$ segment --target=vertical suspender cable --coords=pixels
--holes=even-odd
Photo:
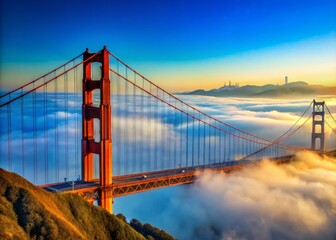
[[[44,150],[45,156],[44,154],[45,162],[45,183],[48,183],[48,142],[47,121],[47,85],[44,85],[43,90],[44,88]],[[44,76],[44,84],[46,80]]]
[[[238,154],[238,157],[241,151],[241,145],[242,147],[241,143],[241,139],[239,136],[237,139],[237,150],[236,157]],[[238,132],[237,134],[240,136],[239,134],[241,133]]]
[[[58,150],[59,152],[58,145],[59,147],[58,142],[58,122],[59,124],[58,117],[58,104],[59,100],[58,85],[58,79],[55,79],[55,99],[55,156],[56,174],[56,181],[59,182],[59,157]]]
[[[76,113],[77,102],[79,98],[78,96],[77,81],[77,68],[75,68],[74,71],[74,107],[73,111],[74,111],[76,117],[75,124],[75,175],[77,179],[78,174],[78,170],[77,172],[78,166],[79,157],[78,154],[78,148],[79,134],[78,117],[79,119],[77,112]],[[73,62],[73,65],[75,65],[75,62]],[[78,107],[79,109],[79,106]]]
[[[204,169],[205,166],[206,150],[206,126],[205,121],[206,123],[205,115],[203,115],[203,121],[204,119],[203,126],[203,165],[202,163]]]
[[[153,116],[153,110],[152,99],[151,95],[149,94],[147,94],[147,101],[146,99],[147,105],[146,103],[147,109],[147,119],[146,132],[148,137],[148,141],[147,152],[148,152],[147,157],[147,167],[146,171],[150,171],[152,169],[153,163],[153,155],[152,151],[153,139],[152,131],[153,121],[152,114]],[[151,93],[152,89],[151,91],[152,85],[150,84],[149,83],[148,87],[149,92]]]
[[[198,156],[197,165],[200,165],[200,137],[201,139],[200,134],[200,127],[201,123],[198,119],[198,142],[197,140],[198,146],[198,150],[197,148],[198,152]],[[201,115],[199,111],[199,115],[198,118],[201,119]]]
[[[158,120],[157,120],[159,125],[158,126],[158,144],[156,148],[157,148],[157,156],[159,163],[160,161],[160,166],[157,167],[161,169],[163,168],[164,157],[159,159],[159,156],[166,156],[161,153],[161,155],[159,150],[160,150],[161,149],[163,152],[166,146],[163,148],[161,147],[162,145],[161,143],[164,136],[163,133],[163,113],[162,113],[163,108],[160,101],[157,100],[157,110]],[[158,97],[160,96],[160,92],[158,88],[157,89],[158,93]],[[160,147],[160,149],[158,147],[159,145]]]
[[[248,153],[248,148],[249,144],[248,146],[249,140],[246,140],[245,147],[245,151],[243,155],[246,156]],[[246,134],[244,134],[244,138],[246,136],[248,138],[250,137]]]
[[[68,93],[69,95],[68,88],[68,75],[69,74],[65,73],[64,78],[64,86],[65,110],[65,164],[66,172],[65,177],[68,178],[69,178],[69,166],[68,149],[68,120],[69,116],[68,107]],[[64,66],[64,71],[66,70]]]
[[[133,86],[133,114],[131,115],[135,116],[136,119],[133,119],[133,134],[132,139],[134,139],[134,150],[132,146],[132,154],[133,152],[132,161],[132,172],[133,174],[136,170],[136,165],[138,161],[136,161],[137,151],[137,142],[138,136],[136,130],[136,122],[138,118],[138,114],[136,111],[136,88],[134,84]],[[134,71],[134,82],[136,85],[136,75]]]
[[[146,96],[147,96],[146,100],[147,114],[146,118],[147,118],[146,132],[148,137],[148,144],[147,149],[148,147],[147,153],[148,151],[146,162],[147,160],[147,167],[146,171],[148,171],[151,169],[152,161],[151,147],[152,145],[152,119],[151,115],[152,110],[151,97],[148,93]],[[151,84],[149,84],[149,92],[151,92]]]
[[[151,116],[152,122],[151,132],[153,141],[151,142],[153,142],[152,146],[154,146],[154,150],[153,147],[151,150],[152,154],[152,160],[154,160],[150,163],[152,163],[151,170],[155,170],[156,168],[155,150],[156,148],[156,138],[155,133],[156,135],[155,126],[155,118],[156,114],[155,107],[155,100],[152,96],[151,98],[152,112]],[[154,94],[155,89],[154,85],[153,87],[154,89],[152,94]]]
[[[216,163],[217,161],[217,134],[216,123],[218,122],[214,121],[214,124],[215,128],[213,129],[214,133],[213,140],[214,138],[214,159],[213,163]]]
[[[224,132],[222,132],[222,155],[221,162],[223,163],[225,162],[226,154],[227,147],[226,146],[226,133]]]
[[[233,140],[232,144],[233,143],[232,161],[235,161],[235,156],[237,152],[237,139],[234,135],[232,140]],[[236,136],[236,130],[233,130],[233,132]]]
[[[174,137],[173,135],[174,139],[174,163],[173,168],[176,168],[177,160],[177,139],[178,133],[177,135],[177,130],[175,130],[175,128],[177,128],[178,127],[177,122],[177,112],[179,112],[175,109],[172,109],[173,113],[174,111],[174,132],[173,130]],[[177,101],[175,98],[174,103],[175,101],[174,106],[178,107],[177,106]],[[179,125],[180,127],[180,124]]]
[[[218,161],[219,163],[222,162],[222,132],[220,131],[218,132],[219,142],[219,147],[218,145],[219,149],[219,156]],[[220,122],[219,125],[221,125]],[[218,127],[221,128],[221,126]]]
[[[164,126],[165,112],[165,107],[163,103],[162,105],[160,101],[160,105],[161,105],[159,109],[160,109],[160,121],[161,133],[160,144],[162,152],[162,153],[158,155],[162,156],[166,156],[164,157],[160,157],[161,167],[161,169],[163,169],[165,168],[166,158],[170,159],[169,158],[169,151],[166,150],[169,150],[170,143],[168,140],[168,147],[164,146],[163,144],[165,139],[166,139]],[[162,92],[162,100],[166,100],[164,98],[164,92]],[[169,101],[168,99],[167,101]]]
[[[228,158],[229,164],[231,164],[232,158],[231,154],[232,154],[231,144],[232,140],[232,135],[229,135],[229,140],[228,145],[229,143],[228,154]]]
[[[221,146],[222,142],[221,135],[222,137],[222,132],[218,129],[216,129],[217,133],[217,163],[220,163],[222,158],[221,157],[222,151]],[[221,125],[218,121],[217,125],[220,125],[217,127],[221,128]]]
[[[127,101],[128,101],[128,82],[125,82],[125,95],[124,100],[125,108],[124,108],[126,112],[125,127],[124,132],[125,130],[125,161],[126,174],[130,173],[129,172],[128,168],[129,168],[128,159],[129,141],[128,137],[129,121],[128,119],[129,115],[129,105]],[[125,68],[126,72],[126,79],[128,79],[128,71],[127,67]]]
[[[154,154],[155,162],[154,170],[157,170],[158,168],[158,148],[157,150],[158,142],[158,133],[159,135],[158,123],[159,119],[158,106],[159,101],[153,98],[155,105],[155,109],[154,114],[155,112],[154,123],[154,136],[155,140],[154,149],[155,156]],[[155,87],[156,91],[156,96],[158,96],[158,89],[159,88]]]
[[[187,122],[186,126],[187,126],[186,142],[186,167],[188,167],[188,158],[189,154],[188,156],[189,150],[189,140],[188,142],[189,138],[189,116],[190,115],[186,114],[186,118]],[[188,114],[188,108],[187,106],[186,111]]]
[[[182,130],[183,124],[183,114],[184,113],[180,112],[180,157],[178,162],[180,163],[178,163],[181,167],[182,162],[182,158],[183,148],[182,143],[183,145],[183,136],[182,138],[183,134],[182,135],[183,128]],[[180,109],[182,109],[182,103],[180,103]]]
[[[195,135],[194,137],[195,133],[195,120],[193,116],[192,118],[192,122],[193,120],[192,125],[192,166],[194,166],[194,147],[195,141],[194,142]],[[193,114],[194,116],[194,110],[192,110]]]
[[[10,172],[12,171],[11,148],[11,106],[9,103],[7,106],[7,123],[8,127],[7,125],[8,135],[8,168]],[[9,97],[10,99],[10,94]]]
[[[25,177],[25,162],[24,143],[25,145],[24,136],[25,131],[24,124],[24,114],[23,97],[21,97],[21,104],[20,102],[21,108],[21,132],[22,130],[21,139],[21,150],[22,166],[22,176]],[[23,94],[23,88],[21,88],[21,94]]]
[[[211,125],[209,124],[211,124],[210,120],[211,121],[209,117],[208,119],[208,165],[210,164],[211,158]]]
[[[168,143],[168,148],[166,148],[167,157],[168,158],[164,160],[164,168],[170,168],[170,163],[173,161],[171,155],[171,144],[172,144],[170,140],[170,130],[171,126],[169,122],[171,109],[170,106],[166,106],[163,104],[162,103],[163,111],[163,122],[162,120],[163,124],[166,117],[168,119],[167,121],[168,123],[166,129],[162,129],[165,134],[163,139],[167,141]],[[167,102],[171,103],[170,102],[171,99],[169,95],[167,97]],[[165,93],[164,91],[163,94],[163,98],[164,100]],[[164,145],[164,141],[162,141],[162,145]]]
[[[145,108],[144,103],[144,93],[145,92],[141,91],[141,103],[140,107],[141,113],[141,132],[140,136],[142,140],[141,143],[141,147],[140,151],[141,155],[140,168],[140,172],[143,172],[143,168],[146,160],[145,159],[145,153],[146,151],[145,146],[146,148],[145,141],[144,126],[145,122],[144,109]],[[144,79],[142,76],[142,87],[144,90]]]
[[[122,96],[120,83],[121,81],[119,76],[117,75],[115,79],[117,86],[117,97],[116,101],[120,104],[116,104],[113,106],[117,107],[117,116],[115,124],[115,127],[117,135],[112,135],[113,138],[113,136],[117,136],[113,142],[115,142],[116,143],[117,151],[116,161],[117,167],[116,169],[117,175],[121,175],[122,159],[123,154],[121,146],[122,140],[123,140],[121,134],[122,136],[121,130],[122,132],[122,122],[121,124],[122,118],[121,114],[122,100]],[[117,73],[119,74],[119,61],[116,62]]]
[[[34,160],[34,183],[37,184],[37,164],[37,132],[36,125],[37,121],[36,110],[36,90],[32,92],[33,100],[33,142]],[[33,83],[33,88],[35,88],[34,84]]]
[[[150,138],[149,145],[149,152],[148,150],[149,158],[149,163],[148,170],[149,172],[152,168],[153,164],[153,154],[152,150],[153,142],[153,136],[152,132],[153,128],[153,115],[154,109],[153,100],[151,96],[149,94],[148,99],[148,104],[149,112],[148,110],[149,118],[149,129],[147,130],[149,133],[149,140]],[[149,91],[151,94],[152,90],[152,86],[153,85],[149,84]]]

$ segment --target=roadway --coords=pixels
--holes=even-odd
[[[241,167],[246,166],[251,164],[252,162],[248,160],[244,160],[240,161],[233,161],[229,162],[217,163],[209,165],[203,165],[187,167],[157,171],[148,172],[117,176],[112,177],[112,185],[120,186],[135,182],[148,182],[153,180],[171,176],[188,175],[194,175],[197,173],[202,172],[206,170],[219,170],[225,168],[229,171],[231,167],[232,168]],[[68,181],[45,185],[40,186],[48,191],[55,192],[85,192],[86,190],[91,191],[100,187],[99,179],[94,179],[96,180],[88,181],[79,180],[73,181]]]
[[[195,181],[198,174],[208,170],[216,172],[223,172],[227,173],[258,164],[259,161],[242,160],[240,161],[235,161],[216,163],[209,165],[204,165],[185,167],[156,171],[132,174],[117,176],[112,177],[112,184],[108,186],[101,186],[98,178],[91,181],[69,181],[39,186],[51,192],[71,192],[76,193],[88,198],[92,198],[92,193],[95,193],[100,190],[108,192],[113,198],[144,191],[171,186],[191,183]],[[293,159],[293,155],[290,155],[271,159],[278,164],[288,163]],[[336,155],[336,151],[332,151],[325,154],[329,155]]]

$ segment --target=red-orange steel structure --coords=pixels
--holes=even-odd
[[[313,102],[313,106],[312,119],[313,119],[312,126],[312,141],[311,146],[312,150],[317,150],[321,153],[323,153],[325,148],[325,142],[324,123],[325,113],[324,108],[325,104],[323,100],[323,102],[318,102],[314,100]],[[317,147],[317,139],[319,139],[319,144]]]
[[[238,129],[199,110],[161,88],[117,58],[104,47],[101,51],[90,53],[88,49],[77,57],[48,73],[14,90],[0,96],[0,111],[5,120],[0,132],[1,139],[7,139],[7,143],[1,148],[0,159],[8,159],[8,170],[15,171],[24,176],[28,165],[35,184],[43,182],[48,184],[43,186],[50,191],[75,192],[83,196],[90,202],[98,199],[98,204],[108,211],[112,212],[112,198],[159,188],[182,184],[188,184],[195,181],[198,173],[206,170],[229,173],[253,165],[263,158],[273,159],[276,163],[287,163],[296,152],[308,148],[322,152],[333,150],[334,144],[330,149],[326,126],[334,134],[336,121],[326,103],[312,101],[295,123],[283,134],[275,140],[266,139]],[[114,125],[115,149],[114,163],[115,177],[112,171],[112,115],[116,120]],[[25,130],[30,122],[25,123],[26,116],[32,119],[32,135]],[[99,157],[99,176],[94,175],[95,171],[94,156]],[[75,128],[69,124],[71,113],[76,113]],[[77,70],[81,71],[83,66],[82,83],[77,83]],[[94,70],[95,64],[100,64],[101,76],[97,77]],[[312,123],[312,133],[304,131],[304,127]],[[21,154],[12,154],[18,146],[21,146]],[[95,101],[95,92],[99,93],[99,104]],[[82,181],[78,172],[81,159]],[[82,118],[76,116],[82,106]],[[54,122],[49,122],[49,116],[55,116]],[[78,142],[82,130],[82,144]],[[301,139],[308,140],[302,146]],[[110,88],[112,77],[114,86]],[[78,126],[82,120],[82,129]],[[310,134],[305,137],[301,135],[306,133]],[[43,119],[38,120],[40,113]],[[43,167],[45,171],[37,171]],[[316,144],[319,138],[320,145]],[[83,95],[81,101],[80,91]],[[64,177],[64,182],[59,181]]]
[[[115,176],[113,184],[104,187],[107,196],[114,198],[146,191],[178,185],[194,183],[196,180],[198,175],[205,171],[218,172],[229,174],[247,167],[251,167],[259,164],[259,160],[258,162],[252,162],[248,164],[244,164],[229,166],[218,166],[214,168],[196,170],[191,168],[186,170],[186,172],[182,171],[176,171],[176,169],[128,175],[124,176]],[[64,192],[70,192],[78,194],[88,201],[91,202],[100,198],[99,193],[102,187],[98,184],[98,180],[94,180],[86,186],[83,186],[72,189],[68,187],[60,190]],[[285,156],[277,159],[273,159],[276,164],[285,164],[294,160],[293,156]],[[143,174],[148,174],[148,179],[142,179]],[[49,185],[45,185],[44,187],[48,189]]]
[[[88,48],[83,55],[84,61],[83,70],[83,94],[82,117],[83,136],[82,143],[82,177],[84,181],[90,181],[93,179],[94,167],[93,160],[96,153],[99,157],[99,176],[101,188],[100,191],[98,204],[110,212],[112,212],[112,197],[107,195],[104,186],[112,185],[112,149],[111,116],[110,89],[109,66],[109,53],[105,46],[104,49],[97,53],[89,53]],[[92,63],[95,62],[101,63],[101,79],[92,79]],[[94,136],[94,119],[98,119],[100,122],[100,138],[98,142],[95,141]],[[93,90],[98,89],[100,90],[100,102],[99,106],[94,106],[93,101]],[[90,59],[88,62],[84,60]]]

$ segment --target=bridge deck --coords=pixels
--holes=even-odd
[[[195,167],[190,167],[157,171],[127,175],[117,176],[113,177],[112,184],[103,188],[108,191],[110,195],[114,198],[139,192],[147,191],[153,189],[161,188],[165,187],[191,183],[195,181],[197,175],[204,171],[224,172],[227,173],[241,169],[245,167],[249,167],[257,163],[246,160],[243,161],[227,162],[210,165],[203,165]],[[90,182],[80,181],[70,181],[46,185],[40,186],[49,191],[56,192],[72,192],[81,195],[85,198],[97,198],[97,192],[104,187],[102,187],[99,182],[99,178]],[[278,163],[288,162],[291,158],[291,156],[287,156],[287,157],[275,160]]]

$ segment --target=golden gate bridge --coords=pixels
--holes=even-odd
[[[336,120],[326,102],[313,100],[289,129],[275,140],[264,138],[239,129],[192,106],[175,95],[169,93],[142,75],[122,61],[104,47],[101,51],[92,54],[88,50],[54,70],[38,78],[0,96],[0,112],[2,123],[0,135],[1,144],[0,153],[2,168],[15,172],[50,191],[73,192],[80,194],[89,201],[98,200],[98,204],[112,213],[113,198],[152,189],[194,182],[198,173],[208,169],[213,171],[230,172],[256,163],[263,158],[268,158],[278,163],[287,162],[297,151],[308,150],[324,153],[336,149]]]

